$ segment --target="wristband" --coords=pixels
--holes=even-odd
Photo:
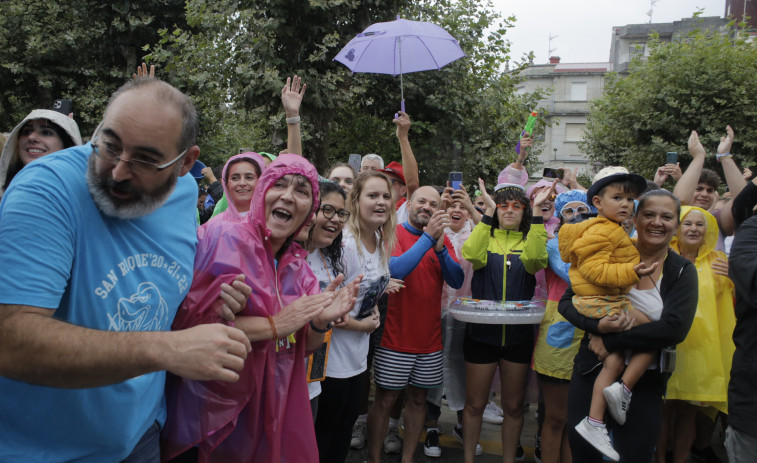
[[[271,327],[273,334],[273,338],[271,338],[275,341],[279,339],[278,338],[276,327],[272,316],[268,315],[267,318]]]
[[[730,153],[724,153],[722,154],[716,154],[716,160],[720,161],[722,158],[726,157],[730,157],[734,156]]]
[[[301,120],[300,116],[294,116],[296,117],[286,118],[286,123],[289,124],[298,124],[302,121]]]
[[[318,333],[322,334],[327,332],[332,328],[333,324],[333,322],[328,323],[326,328],[322,330],[317,327],[316,326],[311,319],[310,324],[311,329]]]

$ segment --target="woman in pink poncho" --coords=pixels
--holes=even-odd
[[[235,275],[244,273],[252,293],[241,313],[237,314],[234,325],[248,335],[253,345],[237,383],[194,381],[173,377],[167,381],[167,402],[168,416],[163,434],[162,453],[165,461],[180,455],[201,462],[318,462],[318,456],[305,379],[304,357],[323,342],[323,334],[353,306],[359,278],[335,294],[328,288],[321,295],[318,282],[304,259],[308,254],[291,240],[318,208],[318,184],[316,169],[300,155],[283,154],[265,169],[253,194],[249,213],[241,222],[213,219],[198,230],[198,245],[192,286],[175,319],[174,328],[178,329],[204,323],[225,322],[216,315],[214,295],[222,283],[231,283]],[[334,280],[334,287],[342,282],[341,276]]]

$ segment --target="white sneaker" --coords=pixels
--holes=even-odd
[[[396,454],[401,452],[402,446],[402,441],[399,436],[399,432],[397,427],[390,427],[385,438],[383,447],[385,453],[390,454]]]
[[[498,415],[503,417],[504,415],[503,409],[494,401],[489,401],[487,405],[487,408],[491,407],[492,410]]]
[[[366,443],[366,422],[356,422],[353,427],[352,435],[350,445],[351,448],[356,449],[360,449],[364,447]]]
[[[596,449],[609,459],[616,462],[619,461],[619,454],[613,448],[606,429],[607,428],[594,426],[590,424],[587,417],[574,427],[578,433],[589,443]]]
[[[486,407],[484,411],[482,419],[485,422],[493,424],[502,424],[503,420],[503,416],[497,413],[497,406],[491,402],[489,402]]]
[[[607,403],[607,409],[611,416],[618,424],[623,425],[626,421],[626,416],[632,397],[625,394],[623,384],[619,382],[616,382],[602,390]]]

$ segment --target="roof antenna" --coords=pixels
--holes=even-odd
[[[653,10],[658,0],[650,0],[650,8],[648,12],[646,14],[649,18],[649,24],[653,23],[652,22]]]

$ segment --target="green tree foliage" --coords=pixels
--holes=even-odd
[[[594,159],[606,165],[623,165],[651,179],[657,167],[665,163],[665,152],[678,151],[682,169],[692,160],[687,151],[687,141],[692,130],[696,130],[709,153],[714,153],[721,136],[725,136],[725,128],[729,123],[737,133],[733,149],[738,163],[749,167],[757,162],[757,107],[754,103],[754,90],[757,86],[757,50],[740,35],[731,36],[721,33],[694,31],[677,42],[662,43],[653,37],[648,60],[633,62],[628,76],[612,75],[607,78],[602,98],[594,101],[581,148]],[[713,155],[707,159],[707,167],[719,169]]]
[[[0,123],[0,131],[9,131],[34,108],[51,108],[54,99],[62,98],[74,100],[75,117],[84,136],[92,133],[110,94],[123,83],[134,71],[141,57],[143,47],[158,40],[157,29],[184,24],[184,0],[156,0],[103,2],[98,0],[73,0],[62,2],[54,0],[3,0],[0,4]]]
[[[256,150],[277,152],[285,147],[285,124],[279,94],[286,77],[298,73],[308,87],[301,111],[305,154],[322,170],[334,162],[345,162],[349,153],[378,153],[388,161],[401,159],[391,119],[399,108],[399,78],[387,75],[351,74],[345,66],[331,60],[347,42],[373,22],[392,21],[399,12],[403,18],[435,22],[457,37],[468,56],[439,70],[404,75],[406,107],[414,122],[411,139],[424,183],[442,183],[450,170],[463,170],[471,181],[480,175],[492,176],[515,157],[513,151],[519,130],[539,96],[515,94],[513,79],[501,71],[510,49],[504,34],[513,24],[513,17],[502,20],[489,3],[471,0],[421,1],[386,0],[367,2],[357,0],[317,1],[212,2],[205,0],[187,1],[187,28],[162,29],[160,45],[150,48],[149,58],[161,66],[160,74],[190,94],[203,114],[203,159],[219,164],[242,145]]]

